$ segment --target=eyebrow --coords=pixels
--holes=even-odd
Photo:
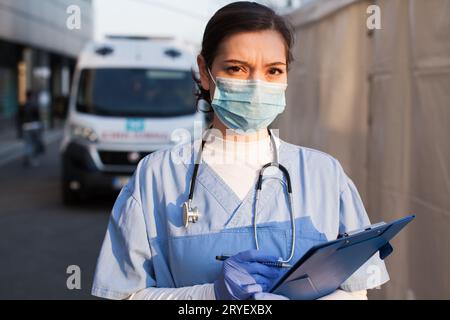
[[[251,66],[246,62],[241,60],[233,59],[228,59],[230,60],[226,60],[223,62],[230,63],[234,63],[241,64],[247,66]],[[280,62],[274,62],[266,65],[264,66],[267,67],[279,65],[283,65],[286,66],[286,63]]]

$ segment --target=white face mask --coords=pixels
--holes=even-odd
[[[285,94],[288,84],[267,82],[259,80],[244,80],[228,78],[213,78],[211,72],[208,67],[208,72],[216,86],[212,106],[219,119],[229,128],[246,132],[250,131],[254,132],[267,127],[273,122],[278,115],[284,111],[286,105]]]

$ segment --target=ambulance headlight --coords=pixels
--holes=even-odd
[[[72,125],[71,128],[71,133],[74,138],[82,139],[88,141],[92,143],[96,143],[98,140],[98,136],[95,131],[91,128],[83,126],[76,125]]]

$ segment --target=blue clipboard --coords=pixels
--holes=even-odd
[[[380,223],[369,226],[363,229],[339,235],[338,239],[315,246],[308,250],[296,264],[273,286],[269,292],[285,296],[293,300],[308,300],[320,298],[333,292],[378,251],[382,260],[392,253],[393,249],[389,242],[396,235],[410,222],[415,218],[415,215],[411,215],[404,218],[388,223]]]

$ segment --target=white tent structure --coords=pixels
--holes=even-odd
[[[450,269],[450,18],[450,0],[316,0],[288,15],[295,29],[296,43],[294,50],[295,61],[289,75],[288,108],[275,124],[283,138],[290,142],[323,150],[338,158],[359,189],[372,222],[388,221],[410,214],[416,214],[418,219],[393,241],[394,253],[386,261],[392,280],[380,290],[373,290],[372,297],[397,299],[450,298],[450,278],[447,274]],[[378,5],[381,15],[381,29],[369,30],[366,23],[371,14],[366,11],[370,5]]]

